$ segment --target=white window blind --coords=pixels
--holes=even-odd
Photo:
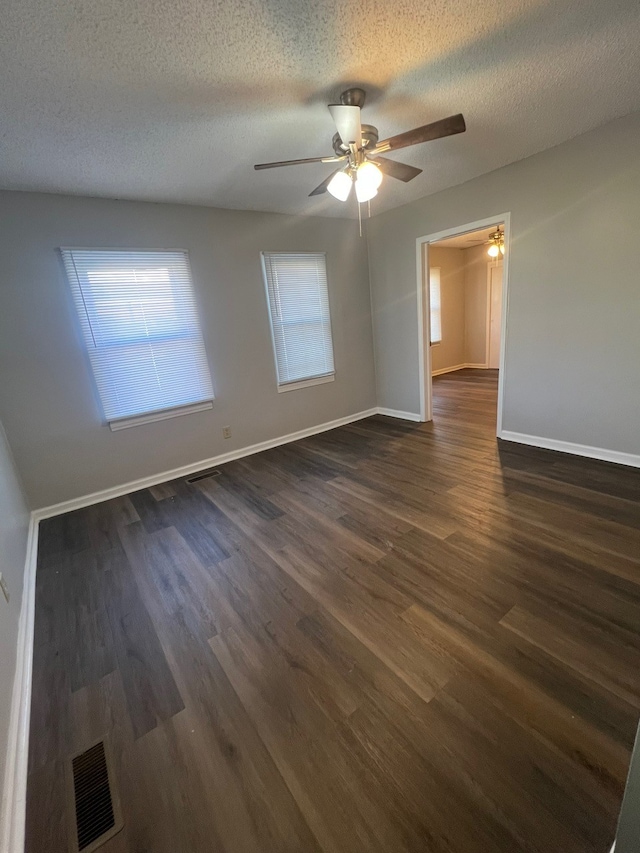
[[[106,419],[111,422],[132,417],[162,412],[213,400],[213,390],[194,299],[187,253],[180,251],[131,251],[62,249],[62,255]]]
[[[430,322],[431,344],[440,343],[442,339],[441,316],[441,293],[440,268],[430,268],[429,273],[430,301]]]
[[[325,257],[324,253],[269,253],[262,253],[277,373],[278,385],[282,387],[292,383],[333,376],[334,365]]]

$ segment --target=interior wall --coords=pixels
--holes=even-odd
[[[618,824],[615,842],[615,853],[636,853],[640,847],[640,730],[639,728],[631,758],[624,796]]]
[[[0,323],[0,411],[32,506],[46,506],[205,459],[369,409],[376,403],[367,253],[366,243],[352,221],[164,204],[153,204],[4,191],[0,196],[0,252],[4,274]],[[114,432],[104,423],[68,286],[58,254],[58,247],[181,248],[189,250],[198,306],[216,395],[214,409]],[[336,372],[336,381],[278,394],[260,255],[261,250],[326,252]],[[223,440],[222,426],[230,425],[233,437]]]
[[[0,592],[0,785],[5,778],[5,768],[7,753],[7,744],[16,662],[19,617],[21,606],[29,520],[29,512],[4,431],[0,423],[0,570],[7,583],[10,595],[9,603]]]
[[[463,364],[465,360],[465,286],[464,253],[462,249],[433,246],[429,248],[429,266],[440,268],[441,297],[441,318],[442,342],[431,347],[432,363],[432,371],[438,371]]]
[[[636,250],[640,212],[640,113],[631,114],[559,146],[453,188],[374,217],[367,223],[379,406],[418,413],[420,396],[416,277],[416,238],[509,212],[511,216],[511,240],[506,259],[509,269],[509,282],[503,422],[504,429],[535,436],[640,455],[640,306]]]
[[[487,289],[488,261],[487,248],[484,244],[464,249],[465,271],[465,361],[469,364],[487,366]]]

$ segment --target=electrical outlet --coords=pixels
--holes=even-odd
[[[8,587],[4,578],[0,572],[0,587],[2,591],[8,604],[10,597]]]
[[[229,426],[224,426],[222,430],[224,439],[227,439],[231,437],[231,427]]]

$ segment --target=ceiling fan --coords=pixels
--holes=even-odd
[[[491,258],[499,258],[500,256],[505,254],[505,250],[504,231],[497,224],[495,231],[490,235],[489,239],[484,244],[489,246],[487,253]]]
[[[254,165],[254,169],[258,170],[310,163],[338,163],[342,164],[308,195],[315,196],[327,191],[341,201],[346,201],[354,184],[358,203],[368,201],[376,195],[384,174],[407,183],[421,173],[421,169],[379,156],[387,152],[463,132],[467,129],[462,114],[457,114],[380,141],[377,127],[361,123],[361,111],[365,101],[365,91],[360,88],[351,88],[341,94],[339,104],[332,104],[328,107],[337,129],[332,141],[334,154],[330,156],[274,162]]]

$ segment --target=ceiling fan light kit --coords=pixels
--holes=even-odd
[[[340,201],[347,201],[354,183],[358,204],[366,202],[375,197],[383,178],[383,174],[406,183],[421,173],[421,169],[378,156],[382,153],[464,132],[466,128],[463,116],[458,114],[380,141],[377,128],[361,123],[361,110],[365,102],[365,91],[360,88],[351,88],[342,93],[339,104],[332,104],[328,107],[337,129],[332,141],[334,154],[329,156],[276,162],[255,165],[254,169],[258,170],[310,163],[341,163],[339,167],[311,192],[310,197],[327,192]]]
[[[346,201],[350,194],[352,186],[354,183],[357,200],[360,204],[374,198],[382,181],[382,173],[376,165],[368,161],[361,163],[355,170],[348,166],[334,174],[327,186],[328,192],[340,201]]]
[[[489,247],[487,251],[488,255],[492,258],[498,258],[501,254],[503,257],[505,253],[504,234],[498,226],[495,232],[489,237]]]

